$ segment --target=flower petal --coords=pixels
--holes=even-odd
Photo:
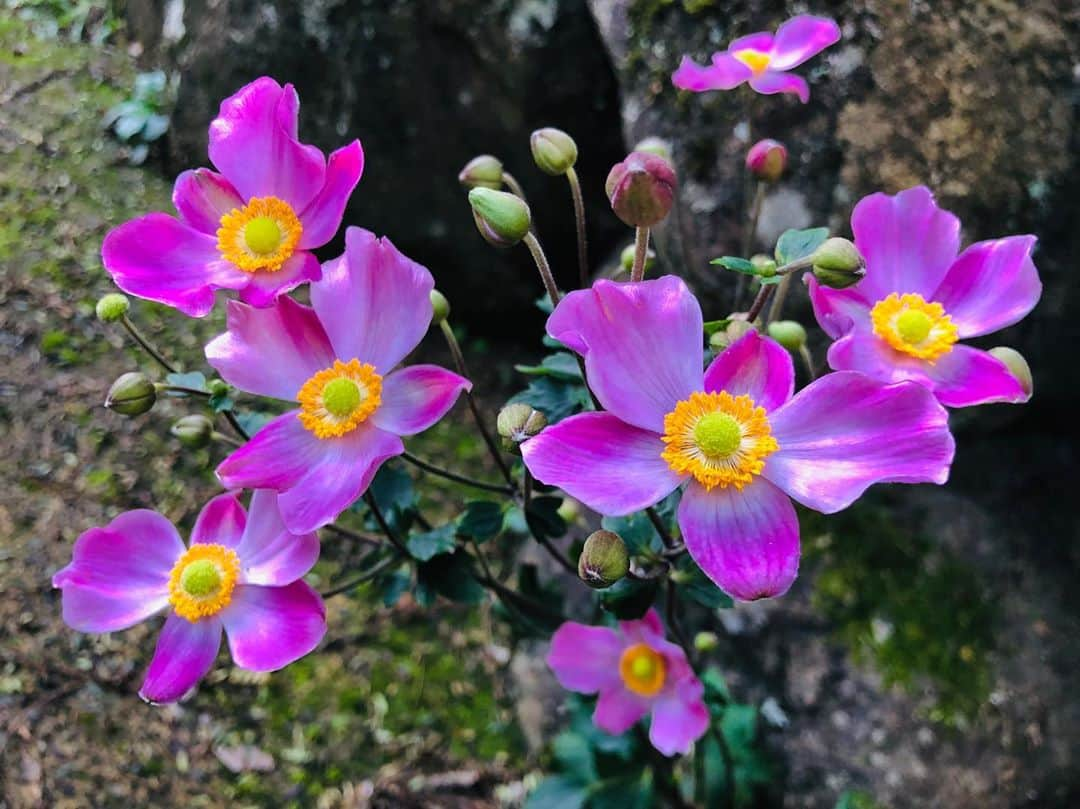
[[[244,205],[243,200],[229,182],[222,175],[205,168],[183,171],[174,182],[173,202],[183,221],[200,232],[215,236],[224,215]]]
[[[304,428],[298,417],[299,410],[292,410],[273,419],[265,425],[247,442],[227,456],[215,472],[226,489],[265,488],[281,491],[296,485],[312,465],[317,463],[326,443]]]
[[[840,290],[826,287],[818,282],[812,274],[808,273],[804,276],[815,316],[819,324],[829,337],[837,339],[848,333],[857,323],[869,323],[869,313],[871,306],[856,288]]]
[[[330,241],[336,234],[340,226],[346,205],[362,174],[364,165],[364,155],[360,142],[356,141],[331,153],[327,166],[324,185],[317,195],[299,215],[303,228],[302,235],[298,246],[302,249],[314,249]]]
[[[206,618],[193,623],[171,612],[164,624],[152,659],[139,692],[142,699],[155,703],[164,703],[178,700],[191,690],[210,669],[215,661],[220,645],[222,627],[220,619],[216,617]]]
[[[212,162],[246,200],[255,197],[273,196],[288,202],[298,213],[308,205],[324,185],[326,166],[322,152],[315,147],[302,144],[296,139],[299,100],[293,86],[288,84],[283,87],[270,77],[261,77],[222,102],[218,117],[211,123],[209,131],[209,155]]]
[[[848,334],[835,342],[829,347],[827,358],[830,366],[837,371],[858,371],[884,383],[894,383],[904,381],[917,381],[927,386],[931,385],[927,371],[929,365],[926,361],[897,351],[871,331],[869,323],[854,326]]]
[[[778,71],[788,70],[801,64],[823,50],[839,41],[841,34],[839,27],[832,19],[810,15],[798,15],[783,23],[777,31],[771,50],[770,67]]]
[[[246,584],[279,586],[291,583],[306,574],[319,558],[320,546],[317,534],[313,532],[297,535],[288,531],[281,516],[276,492],[261,488],[252,494],[246,528],[236,548],[242,568],[241,581]]]
[[[797,576],[800,555],[798,522],[795,510],[789,498],[768,480],[758,477],[740,491],[732,487],[707,489],[695,483],[687,487],[679,507],[678,520],[688,552],[704,573],[733,599],[747,601],[783,595]]]
[[[987,352],[965,345],[954,345],[949,353],[943,356],[932,366],[927,367],[926,372],[931,382],[934,394],[941,403],[949,407],[963,407],[996,402],[1021,403],[1028,401],[1030,395],[1002,362]]]
[[[838,372],[826,375],[806,387],[785,406],[774,412],[769,419],[780,449],[768,458],[762,474],[803,505],[827,514],[847,507],[875,482],[931,482],[941,484],[947,480],[955,446],[948,428],[948,415],[926,387],[909,381],[886,386],[864,375],[851,372]]]
[[[416,365],[394,371],[383,380],[382,402],[372,416],[372,420],[379,428],[400,435],[412,435],[427,429],[441,419],[453,406],[461,392],[470,390],[473,385],[465,378],[435,365]]]
[[[711,64],[706,66],[699,65],[688,56],[684,56],[678,68],[672,75],[673,85],[681,89],[696,92],[733,89],[750,78],[753,74],[749,67],[727,53],[718,53],[713,56]]]
[[[781,405],[790,398],[794,389],[794,366],[789,352],[773,340],[762,336],[755,330],[751,330],[719,354],[706,371],[704,379],[704,389],[708,392],[725,391],[734,396],[748,394],[755,404],[770,411]]]
[[[665,629],[659,614],[655,608],[650,608],[642,618],[638,620],[619,621],[620,630],[630,643],[646,643],[655,647],[665,643]]]
[[[335,357],[328,338],[313,310],[283,296],[271,307],[261,309],[233,301],[227,304],[227,331],[206,345],[205,354],[210,365],[216,369],[226,381],[244,391],[294,402],[300,389],[309,378],[319,371],[333,365]]]
[[[1037,241],[1035,236],[1024,235],[980,242],[971,245],[963,251],[949,269],[933,297],[935,301],[940,302],[958,329],[961,339],[990,333],[1018,322],[1033,309],[1041,296],[1042,286],[1030,255]]]
[[[765,71],[750,78],[748,83],[757,92],[763,94],[795,94],[804,104],[809,102],[809,87],[804,78],[794,74],[769,70]]]
[[[301,580],[282,587],[266,587],[254,585],[241,585],[236,588],[231,602],[220,614],[234,662],[242,668],[257,671],[273,671],[292,663],[315,649],[326,632],[325,609],[321,597],[308,585]]]
[[[247,522],[247,515],[236,494],[231,492],[216,496],[204,505],[197,518],[191,533],[190,544],[219,544],[235,550],[241,539]]]
[[[680,400],[701,389],[703,357],[702,317],[700,306],[683,281],[675,276],[667,276],[634,284],[598,280],[591,289],[574,291],[564,297],[547,321],[547,333],[584,357],[589,385],[605,408],[629,424],[661,434],[665,417]]]
[[[620,684],[614,687],[600,692],[593,715],[593,722],[599,728],[612,735],[622,734],[634,726],[649,711],[650,701],[631,692]]]
[[[220,258],[215,237],[199,231],[164,213],[152,213],[123,224],[109,232],[102,245],[102,262],[118,287],[127,293],[171,306],[190,316],[202,317],[213,308],[215,288],[236,289],[248,283],[247,274]]]
[[[258,271],[248,274],[249,282],[246,286],[240,289],[239,298],[250,305],[259,308],[269,307],[281,296],[303,283],[317,281],[321,278],[322,270],[318,259],[310,252],[298,251],[285,261],[278,271]]]
[[[930,190],[922,185],[901,192],[893,196],[877,193],[864,197],[854,208],[851,221],[855,244],[867,262],[866,275],[855,287],[867,301],[877,302],[891,293],[916,293],[929,300],[958,254],[960,221],[953,214],[938,207]]]
[[[666,756],[688,753],[694,742],[708,730],[710,719],[709,712],[702,698],[703,688],[698,680],[694,678],[681,684],[676,690],[657,699],[653,704],[649,738],[654,747]]]
[[[661,457],[664,446],[658,434],[628,425],[612,414],[605,412],[590,412],[572,416],[548,427],[521,445],[524,462],[532,474],[543,483],[558,487],[596,511],[610,515],[625,515],[652,505],[674,490],[682,480]]]
[[[400,253],[390,241],[361,228],[351,227],[346,230],[346,251],[340,258],[323,264],[323,280],[311,286],[311,301],[340,359],[347,360],[355,358],[373,365],[378,373],[386,375],[418,344],[428,329],[433,312],[429,295],[435,284],[428,270]]]
[[[172,568],[186,549],[175,528],[165,517],[153,511],[141,509],[122,513],[104,528],[93,528],[81,534],[74,544],[71,562],[53,576],[53,586],[62,589],[62,610],[65,623],[74,629],[85,632],[108,632],[127,628],[147,618],[168,605],[168,581]]]
[[[552,637],[550,650],[546,662],[563,688],[581,693],[594,693],[602,690],[620,687],[619,662],[626,643],[619,633],[607,627],[586,625],[574,622],[566,622],[561,625]]]
[[[728,46],[728,53],[733,53],[743,50],[753,50],[765,53],[769,53],[774,48],[775,38],[773,34],[769,32],[757,32],[734,39]]]

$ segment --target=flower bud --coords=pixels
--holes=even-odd
[[[746,166],[753,176],[766,182],[775,182],[780,178],[787,166],[788,156],[786,148],[778,141],[771,139],[763,139],[754,144],[747,153],[746,160]]]
[[[1029,366],[1022,354],[1010,347],[1001,346],[990,349],[989,353],[997,359],[1005,364],[1010,373],[1017,379],[1025,393],[1030,397],[1033,392],[1033,377]]]
[[[433,308],[432,325],[439,325],[448,318],[450,311],[450,306],[448,301],[444,295],[435,288],[428,294]]]
[[[130,305],[128,298],[124,295],[119,293],[110,293],[101,297],[98,301],[95,308],[96,314],[99,320],[103,322],[110,323],[118,321],[126,314],[129,309]]]
[[[833,237],[826,240],[811,256],[814,276],[825,286],[836,289],[844,289],[857,283],[865,274],[865,260],[851,241],[840,237]]]
[[[625,223],[633,227],[649,227],[663,220],[668,214],[674,202],[677,180],[671,164],[665,159],[654,154],[643,152],[633,152],[623,161],[614,166],[607,177],[605,189],[615,213]]]
[[[757,254],[751,257],[750,262],[759,277],[771,277],[776,274],[777,264],[775,260],[764,254]]]
[[[636,251],[634,243],[624,248],[620,255],[620,266],[628,273],[632,271]],[[654,267],[656,255],[652,248],[646,250],[645,270],[647,274]]]
[[[524,403],[512,403],[503,407],[498,414],[496,427],[498,433],[503,440],[504,447],[509,451],[515,449],[521,442],[538,434],[547,424],[546,418],[543,413]]]
[[[767,329],[768,336],[785,348],[792,352],[797,352],[806,344],[807,336],[805,328],[798,322],[791,320],[783,320],[770,323]]]
[[[213,424],[205,415],[193,414],[184,417],[175,422],[170,429],[171,434],[179,440],[184,446],[195,449],[201,448],[209,444],[213,433]]]
[[[703,631],[696,634],[693,641],[694,647],[698,652],[708,652],[716,649],[719,643],[719,638],[714,632]]]
[[[753,325],[745,319],[745,313],[735,313],[730,316],[730,322],[725,329],[715,332],[710,338],[710,346],[717,351],[721,351],[742,337],[748,332],[754,329]]]
[[[120,376],[109,389],[105,403],[106,407],[118,413],[128,416],[135,416],[148,412],[155,404],[157,395],[155,384],[144,374],[140,372],[128,372]]]
[[[530,138],[530,145],[533,158],[538,168],[545,173],[554,176],[562,176],[575,165],[578,154],[576,143],[568,134],[561,130],[550,127],[546,127],[533,132]]]
[[[633,151],[649,153],[656,155],[672,163],[671,142],[655,136],[651,136],[642,140],[634,147]]]
[[[494,190],[484,187],[475,187],[469,193],[469,201],[478,229],[485,240],[496,247],[506,248],[514,246],[522,240],[529,231],[531,224],[531,212],[525,201],[513,194]]]
[[[212,397],[226,397],[230,392],[230,386],[223,379],[212,379],[207,384],[207,389]]]
[[[611,531],[601,530],[593,533],[586,540],[578,561],[578,577],[589,586],[596,589],[608,588],[627,575],[629,568],[629,556],[625,543],[619,535]]]
[[[500,160],[491,155],[481,155],[469,161],[458,175],[459,182],[467,188],[483,187],[495,190],[501,189],[503,180],[503,166]]]

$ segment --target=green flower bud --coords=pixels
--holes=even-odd
[[[632,227],[650,227],[665,219],[674,203],[677,180],[671,164],[666,160],[654,154],[642,152],[632,152],[627,158],[613,167],[606,180],[605,189],[613,210],[620,220]]]
[[[565,132],[556,128],[546,127],[533,132],[530,138],[530,145],[533,158],[538,168],[545,173],[554,176],[562,176],[575,165],[578,154],[577,146],[573,139]]]
[[[771,277],[776,274],[777,264],[775,260],[764,254],[757,254],[751,257],[750,262],[757,274],[762,277]]]
[[[95,308],[96,314],[99,320],[103,322],[110,323],[118,321],[126,314],[129,309],[130,305],[128,298],[124,295],[119,293],[110,293],[101,297],[98,301]]]
[[[496,427],[505,449],[512,451],[523,441],[538,434],[547,424],[546,418],[543,413],[524,403],[512,403],[503,407],[498,414]]]
[[[997,359],[1005,364],[1009,371],[1019,382],[1024,392],[1030,397],[1033,393],[1033,377],[1029,366],[1022,354],[1010,347],[1001,346],[990,349],[989,353]]]
[[[844,289],[857,283],[865,274],[865,260],[851,241],[838,237],[833,237],[826,240],[811,256],[814,276],[825,286],[836,289]]]
[[[230,386],[224,380],[218,379],[212,379],[207,384],[207,389],[212,397],[223,397],[229,394],[230,390]]]
[[[140,372],[128,372],[120,376],[109,389],[105,403],[106,407],[118,413],[128,416],[135,416],[148,412],[155,404],[157,395],[156,386],[146,375]]]
[[[629,568],[629,556],[625,543],[619,535],[611,531],[601,530],[593,533],[586,540],[578,561],[578,577],[589,586],[596,589],[609,587],[627,575]]]
[[[770,323],[767,329],[768,336],[790,351],[797,352],[806,344],[807,334],[805,329],[800,323],[790,320],[783,320]]]
[[[719,643],[719,638],[714,632],[703,631],[696,634],[693,641],[695,649],[700,652],[708,652],[716,649]]]
[[[444,295],[435,288],[428,294],[433,308],[432,325],[439,325],[448,318],[450,311],[450,306],[448,301]]]
[[[642,140],[634,147],[633,151],[638,152],[644,152],[656,155],[672,163],[671,142],[655,136],[651,136]]]
[[[635,244],[630,244],[621,251],[620,258],[620,263],[623,269],[628,273],[632,271],[635,254]],[[655,263],[656,254],[651,248],[646,251],[645,269],[646,273],[652,269]]]
[[[722,351],[754,328],[752,324],[745,320],[745,314],[732,314],[731,321],[725,329],[713,333],[710,339],[710,346],[717,351]]]
[[[184,446],[195,449],[202,448],[210,443],[213,433],[213,424],[205,415],[193,414],[184,417],[175,422],[170,429],[171,434],[177,438]]]
[[[469,161],[459,173],[458,178],[462,185],[469,189],[481,187],[497,190],[501,189],[503,181],[503,166],[500,160],[491,155],[481,155]]]
[[[531,213],[525,201],[513,194],[494,190],[484,187],[475,187],[469,193],[469,201],[477,227],[483,237],[495,247],[507,248],[515,245],[523,239],[529,231],[531,224]]]

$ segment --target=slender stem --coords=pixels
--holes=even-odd
[[[576,228],[579,271],[579,286],[586,289],[589,285],[589,273],[587,253],[587,242],[586,225],[584,204],[579,179],[573,167],[567,169],[566,176],[570,186],[573,202]]]
[[[375,517],[380,528],[389,541],[401,554],[405,556],[409,555],[407,549],[404,544],[397,536],[386,520],[370,490],[362,496],[365,502]]]
[[[227,444],[234,447],[238,447],[242,446],[242,442],[230,436],[221,433],[216,431],[211,431],[211,439]]]
[[[788,272],[783,275],[781,282],[777,285],[777,290],[765,320],[766,325],[771,322],[778,319],[781,313],[783,306],[794,276],[794,272]]]
[[[474,572],[475,579],[483,585],[493,590],[497,595],[510,599],[520,608],[529,610],[562,621],[564,617],[561,612],[553,609],[547,605],[532,599],[502,584],[496,580],[485,575],[476,576]]]
[[[647,516],[667,549],[674,549],[677,544],[660,516],[654,507],[650,507],[644,510]]]
[[[459,474],[438,466],[405,451],[401,457],[421,469],[452,481],[488,491],[512,495],[516,492],[516,488],[481,481]]]
[[[121,316],[120,323],[127,331],[132,338],[168,373],[174,373],[178,370],[171,362],[164,357],[136,327],[126,314]]]
[[[758,179],[756,183],[753,200],[747,225],[743,235],[742,249],[740,255],[744,258],[749,258],[754,242],[766,189],[766,184]],[[736,282],[735,299],[732,307],[737,309],[744,293],[747,277],[740,274]]]
[[[247,441],[250,437],[246,430],[241,425],[237,417],[232,409],[222,410],[221,413],[232,428],[240,437],[243,441]]]
[[[325,599],[348,591],[364,583],[373,579],[390,566],[400,562],[401,557],[396,554],[394,554],[385,558],[355,578],[321,593],[321,596]]]
[[[324,528],[329,531],[351,540],[371,545],[380,546],[384,544],[382,541],[374,537],[359,533],[333,523],[324,526]]]
[[[510,190],[514,194],[523,200],[525,200],[525,194],[523,188],[513,175],[504,170],[502,174],[503,182]]]
[[[810,382],[816,380],[816,374],[814,366],[813,358],[807,346],[805,344],[800,347],[799,352],[807,370]]]
[[[640,226],[636,228],[635,237],[635,247],[634,260],[631,272],[630,282],[634,283],[642,281],[644,276],[649,243],[650,231],[648,227],[642,227]]]
[[[209,398],[211,394],[207,391],[183,386],[179,386],[168,384],[159,384],[155,385],[158,392],[175,393]]]
[[[678,613],[678,604],[676,584],[672,579],[668,577],[666,589],[666,608],[667,618],[672,630],[673,635],[678,643],[683,647],[692,663],[694,650],[686,638]]]
[[[551,300],[553,307],[559,303],[560,297],[550,266],[541,246],[534,233],[530,232],[522,239],[524,243],[528,248],[539,271],[546,290]]]
[[[763,309],[776,285],[772,284],[767,284],[762,286],[752,304],[750,309],[747,313],[747,322],[753,324]]]
[[[736,787],[734,773],[734,763],[732,753],[721,727],[716,730],[715,734],[717,738],[723,764],[725,781],[724,786],[725,796],[724,805],[725,809],[736,809]]]
[[[550,539],[546,538],[535,537],[537,541],[561,567],[571,574],[576,577],[578,574],[577,568],[561,550],[554,545]]]
[[[527,508],[532,497],[533,485],[533,477],[526,466],[523,470],[522,485],[523,508]]]

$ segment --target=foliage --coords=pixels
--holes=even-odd
[[[151,145],[162,137],[168,130],[169,118],[165,112],[169,87],[165,73],[159,70],[141,73],[136,76],[131,96],[108,110],[103,119],[103,126],[114,134],[117,139],[130,146],[129,159],[134,166],[146,161]]]

